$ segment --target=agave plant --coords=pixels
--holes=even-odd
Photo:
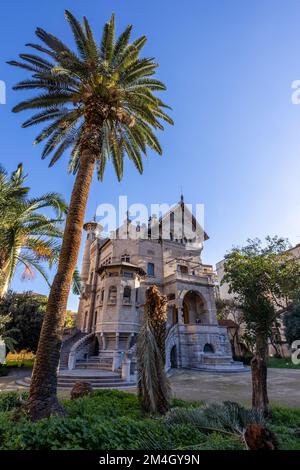
[[[167,300],[165,296],[162,296],[156,286],[152,286],[147,289],[146,294],[145,310],[143,324],[139,333],[137,343],[137,363],[138,389],[139,395],[143,408],[146,412],[157,412],[163,415],[169,408],[169,404],[171,391],[170,386],[165,370],[165,343],[166,321],[166,310]]]
[[[9,61],[11,65],[19,67],[30,73],[30,77],[16,85],[15,90],[34,91],[35,95],[15,106],[14,111],[34,110],[35,114],[24,122],[23,127],[49,122],[36,137],[35,143],[46,142],[42,152],[43,159],[51,155],[50,167],[69,149],[71,153],[68,169],[77,175],[71,197],[57,273],[53,282],[43,325],[30,389],[29,410],[32,418],[37,419],[62,410],[56,398],[57,385],[56,374],[60,352],[63,320],[73,273],[75,269],[80,247],[86,205],[95,168],[99,179],[103,179],[106,163],[111,158],[118,179],[122,179],[124,156],[128,156],[141,174],[143,170],[142,158],[149,148],[160,154],[162,150],[154,131],[163,128],[162,121],[173,124],[165,110],[167,106],[155,93],[165,90],[164,84],[153,77],[158,66],[152,58],[139,57],[146,40],[144,35],[130,43],[132,26],[128,26],[119,37],[115,38],[115,19],[113,14],[108,23],[104,26],[101,43],[97,43],[87,19],[82,24],[67,10],[65,15],[74,36],[76,47],[75,52],[58,38],[38,27],[35,34],[43,42],[27,44],[35,53],[20,54],[21,61]]]

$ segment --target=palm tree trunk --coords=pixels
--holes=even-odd
[[[2,258],[0,265],[1,263],[0,272],[0,298],[4,297],[8,291],[10,283],[10,275],[9,270],[10,260],[7,260],[7,257],[4,261]]]
[[[63,331],[64,319],[73,273],[75,269],[80,248],[86,207],[96,159],[87,151],[82,151],[80,165],[72,192],[71,199],[67,216],[57,273],[54,279],[50,292],[46,311],[41,331],[37,353],[32,377],[28,405],[28,410],[32,420],[36,420],[46,417],[53,413],[60,413],[64,412],[57,399],[57,370],[59,362]]]
[[[270,416],[269,402],[267,390],[267,341],[264,335],[257,331],[256,340],[256,351],[252,360],[251,361],[252,383],[252,407],[262,412],[266,418]]]

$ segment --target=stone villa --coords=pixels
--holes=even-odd
[[[135,345],[143,317],[145,292],[148,286],[155,284],[168,299],[168,312],[166,350],[166,368],[188,368],[208,370],[241,370],[242,366],[232,360],[231,348],[226,327],[218,325],[216,315],[215,294],[215,277],[212,266],[203,264],[201,258],[204,241],[209,238],[185,204],[182,197],[179,203],[160,219],[150,217],[148,226],[133,225],[128,218],[112,237],[106,239],[101,233],[102,227],[94,221],[86,223],[84,227],[87,234],[85,242],[81,276],[84,287],[81,295],[77,319],[77,325],[81,335],[68,351],[68,368],[73,369],[84,361],[96,361],[115,371],[127,364],[127,372],[121,374],[125,377],[134,374],[135,364]],[[185,235],[184,224],[190,224],[192,231],[188,239]]]

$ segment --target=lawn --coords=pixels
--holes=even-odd
[[[281,358],[269,357],[267,363],[269,368],[279,368],[296,369],[300,369],[300,364],[293,364],[290,358]]]
[[[201,450],[210,449],[244,449],[244,445],[237,436],[230,436],[220,432],[210,432],[200,429],[195,419],[196,414],[203,408],[203,404],[186,402],[181,400],[174,400],[168,419],[144,414],[135,395],[119,391],[103,390],[93,392],[92,396],[82,398],[74,401],[68,400],[62,400],[67,411],[67,417],[54,416],[32,424],[20,410],[20,396],[16,392],[0,393],[0,450],[23,450],[30,449],[34,450],[71,449],[110,450],[117,449],[121,450],[132,449],[156,450],[195,449]],[[277,435],[281,449],[300,449],[300,409],[280,408],[274,408],[272,420],[266,424]],[[174,420],[174,413],[178,417]],[[188,421],[185,416],[191,417]],[[25,398],[24,394],[21,401]]]

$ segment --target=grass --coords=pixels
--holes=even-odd
[[[269,368],[277,368],[296,369],[300,369],[300,364],[297,365],[292,363],[291,359],[289,358],[281,358],[269,357],[268,360],[267,364]]]
[[[157,415],[145,415],[141,409],[136,395],[119,391],[107,390],[94,391],[90,397],[86,397],[73,401],[66,399],[62,400],[67,413],[66,417],[53,416],[35,423],[30,422],[20,411],[20,406],[27,395],[23,393],[21,399],[17,392],[0,393],[0,450],[51,450],[55,449],[122,450],[145,449],[174,450],[184,449],[213,450],[222,450],[226,449],[239,450],[244,448],[240,440],[217,432],[204,432],[191,422],[181,422],[169,425]],[[273,416],[268,425],[277,435],[280,445],[280,449],[300,450],[300,409],[277,407],[273,409]],[[175,400],[171,405],[182,408],[201,407],[202,403],[192,403],[181,400]]]

